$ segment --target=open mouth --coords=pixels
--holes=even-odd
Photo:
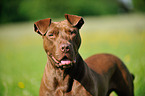
[[[51,56],[53,61],[55,62],[55,66],[58,68],[64,69],[65,68],[69,68],[74,64],[72,63],[76,63],[76,58],[75,60],[71,60],[67,58],[69,57],[65,56],[59,61],[52,56]]]

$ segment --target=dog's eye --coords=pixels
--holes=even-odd
[[[52,36],[54,36],[52,32],[50,35],[49,33],[50,38]]]
[[[74,34],[76,32],[72,31],[71,34]]]
[[[55,38],[55,37],[54,33],[50,33],[48,36],[50,37],[48,38]]]
[[[74,31],[69,30],[69,32],[71,35],[77,33],[73,30]]]

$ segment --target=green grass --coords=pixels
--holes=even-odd
[[[98,53],[110,53],[116,55],[123,60],[130,71],[132,73],[135,75],[134,86],[135,84],[135,96],[144,96],[145,92],[145,80],[144,76],[145,70],[145,18],[144,14],[132,14],[130,15],[119,16],[97,17],[85,17],[85,25],[83,26],[81,31],[82,43],[80,50],[79,49],[80,53],[84,59],[93,54]],[[0,96],[38,96],[40,83],[45,65],[47,61],[46,55],[43,49],[42,41],[41,36],[33,32],[33,23],[22,23],[2,25],[0,27],[1,30],[0,35]]]

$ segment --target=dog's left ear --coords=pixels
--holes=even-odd
[[[80,29],[84,23],[84,21],[82,17],[80,16],[73,15],[65,14],[65,17],[69,22],[71,24],[75,27],[78,27],[76,28]]]
[[[47,32],[48,28],[49,27],[51,23],[51,19],[49,18],[41,20],[40,20],[34,23],[34,31],[41,35],[41,36],[45,36],[46,32]]]

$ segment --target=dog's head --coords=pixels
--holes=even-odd
[[[82,17],[74,15],[65,14],[65,18],[68,19],[63,21],[57,22],[51,22],[51,19],[49,18],[41,20],[38,21],[34,23],[34,30],[43,37],[43,42],[44,48],[48,56],[52,59],[54,63],[53,66],[57,67],[62,69],[69,68],[76,62],[76,55],[78,54],[78,50],[80,46],[81,42],[81,39],[79,34],[79,30],[84,23],[84,21]]]

